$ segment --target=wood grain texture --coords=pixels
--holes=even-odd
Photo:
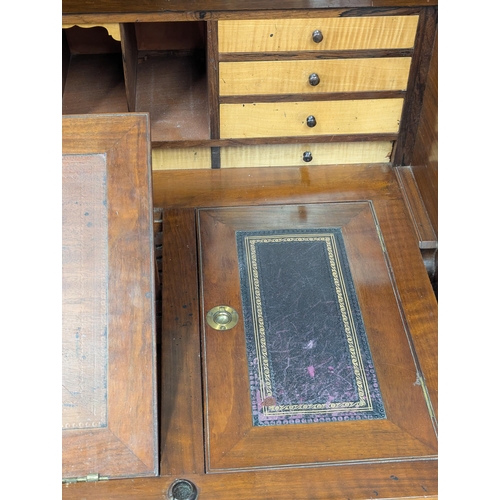
[[[325,50],[350,50],[400,48],[409,48],[413,47],[418,20],[418,16],[379,16],[381,17],[338,18],[263,20],[219,21],[219,53],[248,52],[312,51]],[[323,35],[322,41],[318,43],[313,41],[312,35],[315,30],[320,30]]]
[[[62,114],[109,113],[119,113],[128,111],[121,54],[91,54],[89,55],[76,55],[72,56],[67,74],[62,103]]]
[[[137,87],[136,110],[150,113],[152,141],[210,139],[207,88],[207,76],[205,66],[205,56],[202,52],[186,53],[167,52],[167,53],[142,54],[137,66]]]
[[[324,165],[312,167],[226,169],[219,170],[154,172],[154,206],[173,207],[202,207],[274,204],[293,204],[362,200],[372,200],[382,232],[410,335],[415,348],[416,356],[426,379],[434,412],[437,412],[437,302],[420,253],[416,235],[394,173],[389,167],[370,165]]]
[[[235,230],[298,229],[341,227],[354,283],[387,414],[388,419],[259,427],[253,426],[243,320],[229,331],[215,331],[202,321],[202,332],[204,336],[204,373],[207,470],[215,471],[277,466],[351,462],[382,459],[427,458],[437,452],[437,441],[422,389],[415,384],[417,374],[387,267],[369,202],[206,209],[199,211],[199,233],[202,303],[202,318],[216,304],[226,304],[242,312]]]
[[[370,99],[368,100],[293,102],[238,104],[221,104],[220,108],[221,124],[221,138],[281,137],[344,134],[397,133],[404,99]],[[307,118],[312,115],[316,120],[316,125],[312,128],[306,125]]]
[[[395,167],[395,173],[400,184],[401,190],[405,200],[418,238],[420,249],[426,249],[437,248],[437,238],[431,223],[420,192],[416,183],[414,175],[411,167]]]
[[[63,155],[89,155],[90,159],[100,155],[105,158],[107,191],[106,203],[107,211],[107,287],[108,291],[107,312],[107,426],[97,429],[84,430],[70,429],[63,431],[63,477],[69,477],[97,473],[113,477],[129,477],[139,475],[153,475],[157,473],[156,391],[155,317],[154,312],[154,263],[152,225],[151,178],[148,120],[146,115],[63,116]]]
[[[269,53],[265,52],[251,53],[247,52],[241,53],[224,53],[219,55],[219,62],[265,61],[296,60],[321,60],[340,59],[371,58],[396,57],[411,57],[413,53],[413,48],[407,49],[387,49],[365,50],[343,50],[321,51],[291,51]]]
[[[408,462],[346,466],[293,469],[276,471],[236,472],[229,475],[214,474],[182,476],[195,483],[200,493],[200,500],[233,500],[237,498],[243,500],[254,500],[258,498],[271,498],[275,500],[289,500],[292,494],[294,500],[327,500],[348,498],[354,500],[412,498],[412,500],[438,499],[437,461]],[[63,499],[68,500],[79,500],[90,497],[94,500],[119,500],[125,498],[133,500],[163,500],[172,481],[172,477],[147,478],[63,486]]]
[[[271,145],[228,147],[221,147],[221,168],[261,167],[293,166],[355,163],[389,163],[393,144],[390,140],[385,142],[375,142],[327,143],[320,144],[314,143]],[[304,152],[310,152],[312,156],[311,162],[304,162]]]
[[[161,474],[180,475],[202,473],[204,469],[201,370],[199,324],[197,266],[197,250],[195,230],[195,212],[191,209],[164,212],[163,273],[163,321],[162,344],[161,449]]]
[[[411,58],[374,58],[370,59],[353,59],[310,61],[270,61],[227,63],[220,63],[219,78],[220,95],[271,94],[303,94],[308,93],[313,94],[329,92],[354,92],[392,90],[406,90],[407,81]],[[319,75],[319,84],[312,86],[308,80],[312,74]],[[287,74],[287,78],[282,77]]]
[[[275,1],[271,6],[267,0],[249,0],[245,1],[237,0],[170,0],[167,12],[190,12],[195,11],[207,13],[211,11],[249,11],[262,10],[321,9],[367,7],[398,7],[430,5],[437,5],[437,0],[386,0],[315,0],[313,5],[310,0],[283,0]],[[99,13],[108,14],[132,13],[136,12],[145,13],[160,13],[165,12],[165,4],[160,0],[148,0],[141,2],[140,8],[133,2],[122,2],[118,0],[105,0],[96,4],[91,0],[62,0],[62,15],[69,14]]]
[[[423,0],[409,0],[403,5],[395,5],[388,7],[380,6],[376,7],[365,5],[369,0],[350,0],[350,7],[338,8],[334,6],[328,7],[323,7],[317,4],[312,7],[309,2],[305,7],[287,9],[282,6],[274,9],[272,5],[267,4],[260,9],[245,10],[246,2],[242,4],[236,10],[227,10],[227,4],[222,10],[152,10],[148,11],[127,6],[121,12],[117,9],[112,12],[89,9],[80,12],[68,13],[63,13],[63,23],[98,23],[102,24],[108,22],[153,22],[230,20],[253,19],[268,19],[272,17],[279,19],[294,18],[354,17],[365,16],[374,16],[413,15],[418,14],[418,6],[423,4]],[[424,6],[437,5],[437,0],[429,0]],[[358,1],[366,3],[357,5]]]
[[[394,165],[399,166],[406,166],[412,164],[412,159],[425,89],[426,88],[428,71],[429,69],[437,26],[437,8],[433,7],[429,7],[421,10],[415,44],[415,48],[411,66],[408,84],[407,93],[401,119],[401,127],[400,138],[396,145],[393,158]]]
[[[138,52],[135,25],[131,23],[120,23],[122,57],[126,94],[127,98],[128,110],[132,112],[136,111],[137,79]]]
[[[69,67],[70,64],[71,54],[66,36],[65,30],[62,30],[62,45],[61,43],[62,49],[62,95],[64,95],[65,86]]]
[[[424,201],[425,206],[434,230],[438,235],[438,36],[436,31],[436,36],[427,81],[422,110],[418,127],[412,163],[412,171]]]
[[[208,106],[210,117],[210,139],[218,139],[220,135],[219,93],[219,70],[218,47],[218,31],[217,22],[213,21],[207,21],[207,68],[208,90]]]
[[[287,137],[243,138],[233,138],[213,140],[208,139],[202,140],[170,141],[163,141],[151,143],[153,148],[173,148],[196,147],[213,147],[236,146],[285,144],[300,144],[304,142],[304,138],[299,136],[294,137]],[[308,142],[315,143],[363,142],[394,141],[398,138],[397,133],[375,133],[373,134],[350,134],[328,135],[315,135],[307,137]]]
[[[192,147],[188,148],[156,148],[152,150],[152,170],[158,170],[187,169],[198,169],[211,168],[211,153],[209,147]]]

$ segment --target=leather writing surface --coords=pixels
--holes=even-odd
[[[62,296],[64,312],[62,334],[62,428],[74,428],[104,427],[107,421],[107,278],[107,211],[106,160],[104,155],[71,155],[63,157],[62,222]]]

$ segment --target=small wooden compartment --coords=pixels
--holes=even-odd
[[[195,21],[186,22],[128,23],[118,24],[118,41],[110,35],[106,26],[81,27],[76,25],[63,30],[63,114],[111,113],[133,111],[150,113],[152,142],[178,140],[206,140],[210,137],[206,67],[206,23]]]

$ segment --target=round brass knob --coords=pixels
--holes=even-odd
[[[320,82],[319,74],[313,73],[309,76],[308,80],[310,85],[313,86],[317,86]]]
[[[306,122],[307,126],[311,128],[315,127],[317,122],[316,121],[315,117],[312,115],[311,115],[307,117]]]
[[[239,318],[238,314],[235,309],[229,306],[221,305],[223,306],[217,306],[211,309],[207,314],[206,318],[209,325],[213,328],[220,331],[223,330],[228,330],[234,327],[237,323]]]
[[[312,35],[312,38],[315,43],[319,43],[323,40],[323,36],[321,31],[319,30],[315,30]]]
[[[309,151],[305,151],[303,154],[303,161],[306,162],[311,162],[313,158],[312,153]]]

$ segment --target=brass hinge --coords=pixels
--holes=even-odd
[[[91,473],[86,476],[78,477],[63,478],[62,480],[62,484],[67,483],[90,482],[105,481],[109,480],[109,477],[105,476],[100,476],[100,474],[98,473]]]

